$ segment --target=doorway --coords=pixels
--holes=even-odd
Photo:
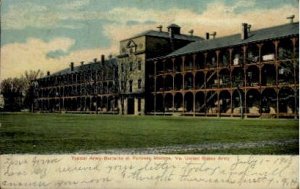
[[[128,98],[128,102],[127,106],[128,106],[127,114],[134,114],[134,98]]]

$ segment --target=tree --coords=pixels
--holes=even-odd
[[[24,95],[25,93],[24,102],[24,108],[32,108],[33,102],[34,104],[35,92],[35,87],[37,87],[35,81],[43,76],[43,72],[40,70],[28,70],[30,71],[25,71],[24,75],[22,75],[21,79],[23,80],[26,88]]]
[[[26,71],[21,77],[10,78],[4,79],[1,83],[0,88],[4,98],[4,110],[9,111],[19,111],[24,108],[29,108],[31,103],[32,103],[33,98],[32,93],[33,95],[32,87],[33,81],[42,76],[44,74],[39,70],[35,71],[31,70],[30,71]]]
[[[18,78],[10,78],[3,80],[1,84],[1,91],[3,95],[4,99],[4,110],[11,111],[18,111],[22,108],[22,104],[25,87],[26,87],[25,84],[22,79]]]

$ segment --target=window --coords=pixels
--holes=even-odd
[[[125,82],[123,81],[121,81],[121,90],[124,90],[125,88]]]
[[[131,79],[129,82],[129,92],[132,92],[132,85],[133,81]]]
[[[141,61],[138,61],[138,70],[141,70]]]
[[[142,81],[140,78],[138,81],[138,89],[141,89],[141,85]]]
[[[188,62],[189,68],[191,68],[193,67],[193,62],[191,60]]]
[[[141,109],[141,98],[138,98],[138,110],[140,113]]]
[[[124,70],[124,64],[122,62],[121,67],[121,71],[123,74]]]
[[[133,63],[131,62],[130,61],[129,66],[130,71],[134,70],[133,69]]]

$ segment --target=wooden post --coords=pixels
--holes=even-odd
[[[220,89],[220,83],[219,68],[219,60],[220,50],[217,50],[216,52],[217,62],[216,60],[217,64],[217,71],[216,69],[217,73],[217,88]],[[219,93],[221,92],[217,91],[216,90],[217,96],[217,103],[218,109],[217,116],[220,117],[220,102]]]
[[[279,118],[279,100],[278,89],[275,89],[276,95],[277,96],[276,103],[276,117]]]
[[[244,108],[244,111],[242,112],[247,113],[247,104],[246,97],[247,89],[246,91],[247,81],[247,76],[246,71],[247,73],[247,67],[245,66],[247,62],[246,60],[247,58],[247,46],[243,46],[243,62],[242,66],[243,64],[244,76],[244,104],[242,108]]]
[[[154,61],[154,115],[156,115],[156,90],[157,92],[156,85],[156,65],[157,61]]]
[[[207,105],[206,101],[207,97],[207,91],[205,91],[204,94],[204,102],[205,106],[203,107],[205,108],[204,111],[206,117],[207,115]]]
[[[195,90],[195,79],[196,71],[195,73],[196,68],[195,64],[196,58],[196,54],[193,54],[193,68],[192,72],[193,76],[193,90]]]
[[[172,90],[175,91],[175,65],[174,65],[175,63],[175,59],[173,58],[171,59],[172,63],[172,83],[173,81],[172,86]]]
[[[296,66],[297,68],[296,61],[297,63],[296,56],[296,45],[299,45],[295,43],[297,39],[295,38],[290,39],[292,40],[293,48],[292,59],[293,67],[294,83],[294,90],[293,88],[294,92],[294,119],[297,119],[298,114],[296,110],[298,106],[297,101],[298,98],[299,100],[299,96],[297,99],[297,92],[298,87],[297,86],[297,82],[298,78],[296,76]]]
[[[261,58],[262,44],[257,44],[257,46],[259,50],[258,49],[259,53],[259,57],[258,61],[260,62],[258,62],[259,66],[258,64],[259,70],[259,83],[260,99],[260,118],[262,118],[262,67]]]
[[[172,95],[172,110],[174,115],[175,107],[175,98],[174,100],[175,96],[173,92]]]
[[[230,111],[231,109],[230,113],[231,111],[230,115],[232,118],[233,114],[233,90],[231,87],[230,96],[231,94],[230,99],[231,97],[230,106]]]
[[[163,106],[163,115],[165,115],[165,107],[166,109],[165,104],[165,95],[164,90],[162,95],[163,97],[162,108]]]
[[[217,82],[218,80],[217,85],[218,90],[220,87],[220,83],[219,70],[219,57],[220,51],[218,50],[216,51],[217,61],[217,71],[216,69],[217,73]]]
[[[274,59],[275,63],[276,77],[276,86],[278,87],[279,82],[278,81],[278,70],[279,66],[278,62],[277,58],[278,60],[278,47],[279,41],[275,41],[273,42],[275,46],[275,54],[274,52],[275,56],[275,61]]]
[[[185,58],[186,60],[185,56],[181,56],[182,64],[182,71],[180,72],[185,72]]]
[[[219,90],[215,92],[217,92],[218,108],[218,112],[217,116],[220,117],[221,117],[220,104],[220,91]]]
[[[183,83],[182,87],[184,88],[181,89],[185,90],[185,72],[184,74],[185,70],[185,56],[180,57],[182,58],[182,68],[183,68],[181,73],[183,77],[182,80],[183,82],[182,85]]]
[[[195,118],[195,107],[196,101],[195,103],[196,94],[194,90],[193,92],[193,115]]]
[[[196,71],[196,54],[193,54],[193,69],[192,67],[193,73],[195,69]]]

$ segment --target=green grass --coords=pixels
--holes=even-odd
[[[251,148],[231,149],[211,150],[204,150],[200,151],[194,150],[190,151],[180,152],[180,154],[216,154],[220,155],[225,154],[250,154],[257,155],[266,154],[270,155],[287,154],[299,154],[299,148],[298,144],[286,144],[288,145],[279,146],[275,146],[267,145],[263,147],[257,148]]]
[[[213,119],[196,118],[184,117],[165,117],[143,116],[86,115],[55,114],[38,114],[22,113],[18,114],[0,114],[1,125],[0,130],[0,154],[15,153],[37,153],[41,154],[48,153],[71,153],[83,151],[94,151],[114,148],[139,148],[189,144],[226,143],[275,140],[283,140],[298,139],[299,128],[297,120],[279,120],[275,119],[265,120]],[[257,152],[261,154],[299,154],[298,143],[294,143],[287,148],[280,146],[272,146],[259,149],[241,149],[237,150],[233,149],[201,152],[202,153],[247,154],[252,154]]]

